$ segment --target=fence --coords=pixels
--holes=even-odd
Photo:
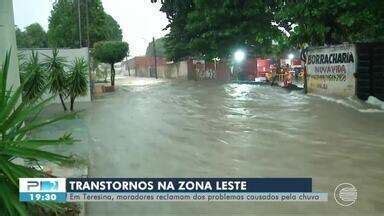
[[[370,44],[356,44],[357,53],[358,57],[357,72],[356,76],[357,84],[356,93],[359,98],[365,100],[371,95],[376,97],[384,101],[384,43],[372,43]]]

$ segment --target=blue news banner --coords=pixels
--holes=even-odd
[[[282,202],[295,201],[318,202],[324,202],[328,201],[328,194],[312,192],[312,178],[20,178],[19,181],[20,202],[42,202],[46,201],[61,202],[111,202],[134,201],[206,201],[210,202],[221,201],[247,201]]]

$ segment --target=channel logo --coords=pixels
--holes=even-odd
[[[65,192],[66,190],[66,182],[65,178],[20,178],[19,181],[19,186],[20,192]]]
[[[336,203],[342,206],[352,206],[357,200],[357,190],[355,186],[349,183],[344,183],[340,184],[336,187],[334,192],[334,196]]]
[[[57,191],[58,189],[58,181],[27,181],[27,190],[30,191],[32,187],[33,188],[40,188],[40,191]]]

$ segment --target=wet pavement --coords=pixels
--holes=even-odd
[[[158,203],[144,202],[110,203],[88,203],[87,215],[197,215],[201,214],[220,215],[274,215],[283,213],[321,215],[384,215],[384,114],[352,98],[341,100],[312,96],[268,86],[230,84],[207,81],[198,82],[190,81],[156,81],[152,79],[130,79],[118,80],[119,88],[117,92],[105,95],[95,100],[82,115],[89,132],[89,140],[87,148],[89,156],[89,175],[97,177],[313,177],[313,191],[329,193],[329,203],[262,203],[258,202],[186,203]],[[358,202],[352,207],[338,207],[333,198],[333,189],[342,182],[354,183],[358,190]]]

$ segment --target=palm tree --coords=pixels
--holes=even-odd
[[[71,67],[70,73],[68,79],[68,87],[67,87],[69,98],[70,96],[70,110],[73,111],[74,102],[77,97],[79,96],[83,96],[87,94],[87,85],[88,81],[87,78],[87,74],[88,66],[84,58],[76,58]]]
[[[49,102],[50,99],[42,100],[39,99],[44,91],[40,90],[46,87],[38,88],[40,91],[31,90],[35,96],[29,101],[20,101],[25,84],[31,82],[27,79],[17,88],[7,87],[7,74],[14,72],[9,70],[10,50],[6,56],[3,66],[0,70],[0,168],[0,205],[1,213],[8,215],[29,215],[31,211],[35,211],[36,207],[55,213],[64,213],[65,209],[61,205],[53,203],[43,203],[27,204],[19,202],[18,183],[19,178],[30,178],[47,177],[47,174],[42,171],[14,162],[14,158],[19,158],[37,162],[41,160],[50,161],[59,164],[72,164],[76,161],[71,157],[65,156],[41,150],[40,147],[74,143],[72,136],[67,134],[58,139],[48,140],[33,139],[29,138],[29,133],[34,130],[68,117],[70,114],[41,122],[30,121],[30,118],[39,114]]]
[[[67,109],[65,103],[65,99],[67,95],[67,75],[64,69],[65,67],[66,60],[64,57],[60,57],[59,54],[59,50],[55,48],[55,49],[52,50],[52,57],[45,55],[47,59],[43,63],[46,67],[49,73],[48,76],[49,85],[50,89],[50,92],[55,95],[59,95],[61,103],[65,112]]]
[[[22,74],[21,75],[21,80],[25,82],[23,92],[24,90],[24,98],[27,100],[33,100],[37,98],[44,93],[47,81],[47,76],[42,64],[39,61],[38,53],[34,51],[33,50],[31,54],[29,57],[26,62],[21,65]]]

